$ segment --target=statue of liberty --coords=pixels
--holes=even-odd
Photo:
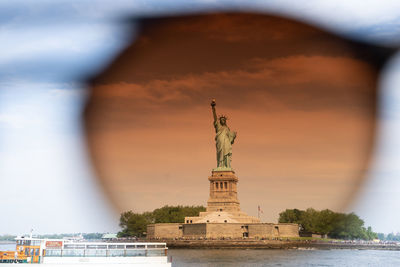
[[[217,165],[217,169],[231,169],[232,149],[232,145],[236,137],[236,132],[232,132],[226,124],[227,118],[226,116],[222,115],[217,118],[215,106],[217,105],[214,98],[211,103],[214,121],[214,125],[216,133],[215,139],[216,143]]]

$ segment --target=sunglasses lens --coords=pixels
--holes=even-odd
[[[207,203],[208,177],[216,164],[213,118],[210,106],[211,99],[216,99],[217,112],[227,116],[226,124],[233,131],[237,131],[232,154],[232,167],[240,179],[239,196],[243,210],[253,210],[260,202],[268,213],[266,219],[275,220],[280,212],[289,207],[343,210],[361,184],[370,159],[376,122],[377,81],[380,69],[393,50],[368,45],[333,35],[315,27],[291,20],[272,16],[234,13],[148,19],[137,21],[140,31],[134,42],[122,52],[106,70],[90,81],[91,95],[85,113],[85,120],[88,145],[98,176],[110,198],[119,210],[151,210],[167,203],[192,204]]]

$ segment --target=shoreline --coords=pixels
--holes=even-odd
[[[9,240],[11,241],[6,240],[2,240],[1,242],[0,240],[0,244],[15,244],[16,242],[17,241]]]
[[[320,250],[343,249],[370,250],[387,250],[400,251],[400,246],[395,244],[367,243],[342,242],[320,241],[290,241],[268,240],[157,240],[157,242],[166,242],[169,249],[295,249],[314,250],[312,249]]]

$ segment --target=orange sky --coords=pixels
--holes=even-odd
[[[214,14],[201,16],[142,20],[141,30],[136,42],[129,47],[102,73],[91,81],[92,93],[85,115],[89,149],[99,177],[112,200],[121,211],[129,210],[140,211],[151,210],[167,204],[206,205],[209,187],[207,178],[216,164],[215,148],[210,101],[215,97],[217,113],[228,115],[228,126],[238,133],[233,149],[233,167],[239,179],[239,197],[242,209],[252,215],[256,215],[258,204],[264,209],[263,221],[275,221],[280,211],[289,208],[343,209],[361,181],[373,143],[375,120],[376,81],[380,60],[376,48],[347,41],[302,24],[274,17],[246,14]]]

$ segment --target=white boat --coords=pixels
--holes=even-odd
[[[142,266],[171,267],[171,263],[168,260],[166,243],[122,243],[100,242],[83,242],[70,240],[56,239],[41,239],[29,237],[18,237],[16,240],[16,251],[0,251],[0,267],[11,266],[15,266],[16,263],[27,264],[33,263],[38,264],[42,264],[48,267],[55,266],[74,267],[92,265],[90,266],[108,267],[117,266],[121,267],[126,266]]]

